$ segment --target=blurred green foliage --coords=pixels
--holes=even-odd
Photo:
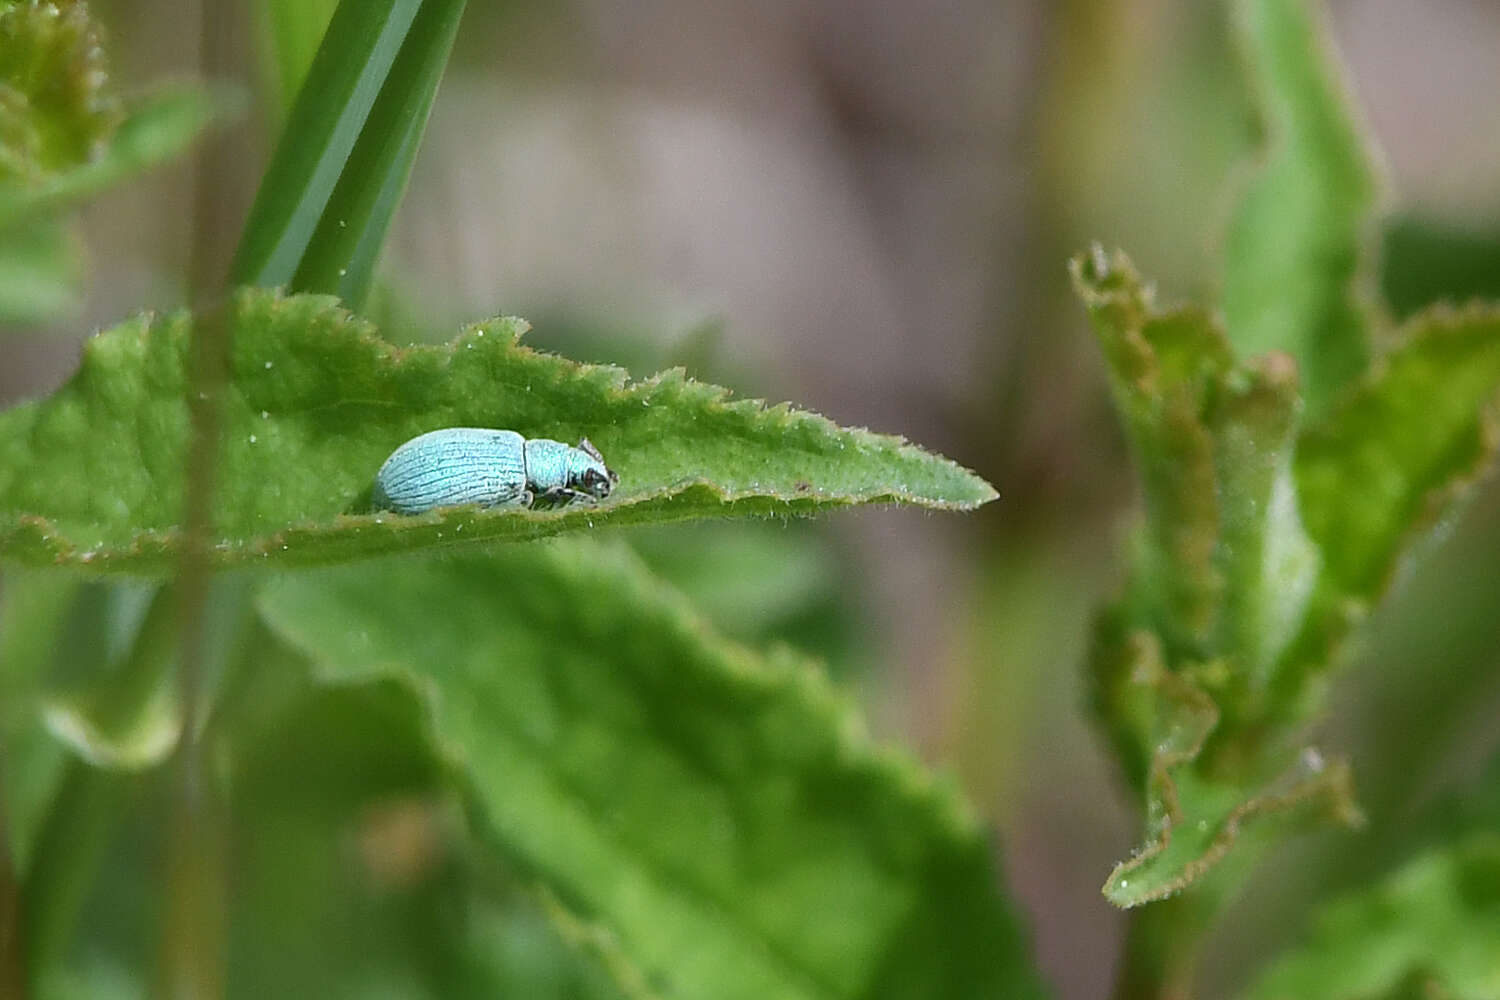
[[[874,742],[828,677],[858,682],[879,637],[855,612],[865,590],[842,540],[792,517],[871,502],[967,511],[995,497],[981,477],[912,445],[698,382],[756,385],[754,375],[720,372],[710,323],[664,349],[610,321],[563,316],[533,350],[518,320],[480,322],[440,345],[400,282],[374,273],[466,8],[462,0],[258,4],[262,106],[281,136],[239,245],[235,282],[223,311],[130,319],[88,340],[78,374],[52,396],[0,414],[0,831],[0,991],[48,997],[161,995],[184,947],[212,969],[198,995],[571,998],[1043,996],[1040,973],[982,825],[946,780]],[[1408,615],[1452,625],[1448,640],[1371,617],[1393,582],[1439,537],[1496,445],[1500,311],[1466,299],[1500,294],[1492,236],[1404,216],[1381,227],[1379,176],[1312,0],[1236,0],[1183,14],[1181,55],[1154,76],[1140,71],[1172,38],[1130,49],[1129,12],[1069,3],[1052,80],[1053,193],[1092,229],[1128,233],[1167,274],[1206,292],[1220,274],[1218,307],[1163,306],[1123,253],[1087,252],[1072,265],[1140,483],[1142,508],[1122,593],[1097,619],[1088,656],[1089,700],[1145,822],[1141,847],[1107,878],[1105,897],[1132,910],[1118,996],[1190,996],[1203,934],[1239,891],[1273,881],[1294,913],[1316,910],[1310,931],[1273,962],[1258,953],[1248,997],[1487,997],[1500,993],[1494,771],[1425,801],[1421,785],[1486,689],[1494,579],[1450,551],[1404,595]],[[105,42],[83,3],[0,2],[0,321],[45,320],[76,303],[85,268],[61,211],[184,149],[228,103],[197,88],[120,99],[105,86]],[[930,599],[969,630],[961,668],[942,737],[988,817],[1026,829],[1013,798],[1026,794],[1105,796],[1044,755],[1059,737],[1040,712],[1069,680],[1054,669],[1089,645],[1080,623],[1107,570],[1050,536],[945,576]],[[452,510],[406,520],[362,509],[380,459],[415,432],[465,423],[598,444],[624,479],[608,503],[549,512]],[[185,546],[180,509],[200,387],[188,373],[193,344],[228,338],[211,550],[220,570],[198,607],[173,579]],[[1363,641],[1382,744],[1354,763],[1378,785],[1355,800],[1350,768],[1312,731],[1336,670]],[[1300,881],[1258,865],[1313,819],[1355,825],[1366,802],[1371,823],[1355,851],[1344,833]],[[1203,205],[1253,141],[1260,145],[1215,258],[1199,214],[1160,211],[1177,200]],[[184,932],[183,856],[220,910]],[[505,4],[471,13],[490,26],[526,12]],[[209,652],[183,660],[178,643],[198,628]],[[1249,86],[1232,75],[1230,38],[1240,44]]]
[[[180,154],[216,115],[230,111],[235,103],[226,95],[211,97],[202,90],[167,90],[146,99],[125,100],[110,90],[103,36],[86,3],[75,0],[41,3],[28,0],[0,4],[0,323],[35,323],[51,319],[78,306],[83,263],[58,214],[64,209],[151,166]]]
[[[1309,943],[1278,959],[1246,996],[1255,1000],[1318,996],[1329,1000],[1414,997],[1478,998],[1500,994],[1500,841],[1491,830],[1415,858],[1380,883],[1355,895],[1331,902],[1321,911]]]
[[[764,657],[721,636],[627,549],[585,542],[484,552],[484,543],[624,523],[749,513],[781,516],[880,500],[967,510],[995,495],[979,477],[895,438],[842,429],[813,414],[741,400],[675,370],[633,385],[619,368],[581,365],[519,347],[520,320],[474,326],[448,346],[395,349],[325,296],[244,289],[217,315],[134,320],[90,340],[78,375],[55,395],[0,416],[8,559],[168,575],[178,560],[189,435],[201,414],[187,361],[194,338],[227,337],[227,378],[213,536],[220,563],[251,562],[258,574],[226,576],[198,606],[170,582],[158,588],[12,573],[7,591],[7,809],[25,946],[4,962],[41,994],[156,991],[193,968],[199,990],[302,995],[810,996],[1034,995],[1038,988],[984,839],[954,795],[909,762],[869,745],[851,711],[785,643],[800,637],[847,664],[856,645],[841,628],[827,555],[788,527],[723,537],[726,559],[710,565],[657,533],[634,536],[662,574],[700,593],[710,616],[772,652]],[[302,85],[240,245],[238,278],[362,298],[449,52],[462,2],[342,3]],[[593,437],[625,479],[609,504],[550,513],[454,511],[414,519],[354,513],[383,455],[418,431],[456,423],[513,427],[530,436]],[[474,554],[286,578],[264,571],[298,553],[306,563],[458,545]],[[184,669],[175,644],[197,614],[212,650]],[[273,21],[283,79],[299,76],[292,24]],[[229,891],[147,876],[161,866],[234,887]],[[187,668],[202,706],[187,713],[174,679]],[[173,750],[203,744],[206,772],[176,761]],[[173,834],[184,800],[196,832]],[[183,800],[180,781],[208,786]],[[219,898],[220,916],[193,908]]]
[[[48,175],[89,161],[119,122],[122,112],[119,100],[105,90],[107,72],[99,32],[85,4],[10,2],[0,8],[0,184],[35,184]]]
[[[520,548],[480,560],[388,564],[282,579],[261,598],[267,624],[313,660],[320,677],[345,684],[391,671],[432,687],[435,738],[463,783],[480,839],[552,888],[561,903],[606,927],[642,980],[663,996],[823,996],[1028,995],[1031,991],[1013,920],[993,898],[986,847],[953,801],[908,763],[869,748],[853,719],[808,664],[781,653],[764,662],[705,634],[703,626],[624,549],[579,543]],[[450,629],[426,628],[433,606],[442,607]]]
[[[1344,104],[1337,65],[1320,54],[1326,47],[1313,7],[1299,0],[1266,0],[1235,5],[1264,134],[1264,159],[1240,201],[1226,239],[1223,303],[1229,337],[1238,351],[1249,356],[1276,349],[1289,352],[1298,364],[1304,406],[1310,419],[1320,416],[1341,386],[1358,376],[1368,364],[1370,347],[1364,306],[1357,283],[1368,283],[1372,273],[1365,246],[1372,237],[1376,196],[1375,171],[1358,126]]]
[[[1403,561],[1448,516],[1497,448],[1492,409],[1500,395],[1500,312],[1488,304],[1427,309],[1393,328],[1367,300],[1374,253],[1373,174],[1312,6],[1287,0],[1245,0],[1236,7],[1267,128],[1267,152],[1235,213],[1226,248],[1225,331],[1204,311],[1159,308],[1126,259],[1097,250],[1074,261],[1075,284],[1091,316],[1143,487],[1144,515],[1124,596],[1101,618],[1092,659],[1096,708],[1145,804],[1146,846],[1115,868],[1104,894],[1121,906],[1190,894],[1134,921],[1122,984],[1123,995],[1169,995],[1189,985],[1204,920],[1253,876],[1255,858],[1309,808],[1347,824],[1359,821],[1345,765],[1306,743],[1305,724],[1323,705],[1330,672]],[[1265,981],[1257,997],[1386,996],[1431,985],[1441,995],[1484,996],[1496,989],[1492,906],[1416,863],[1410,899],[1399,888],[1331,912],[1320,936]],[[1477,940],[1434,928],[1474,920]]]

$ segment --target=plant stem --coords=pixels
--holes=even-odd
[[[1207,894],[1189,893],[1131,910],[1124,955],[1114,991],[1114,1000],[1188,1000],[1193,995],[1192,986],[1198,950],[1212,917],[1212,905],[1203,898]]]
[[[178,576],[181,653],[177,672],[182,731],[176,758],[175,791],[169,830],[165,916],[162,931],[161,993],[167,997],[188,1000],[219,997],[224,994],[225,908],[222,845],[224,824],[206,773],[199,717],[207,656],[207,601],[212,572],[213,513],[232,331],[223,303],[226,234],[232,227],[237,202],[230,181],[236,174],[236,155],[228,136],[211,136],[201,150],[194,181],[193,204],[194,231],[189,276],[195,320],[188,358],[187,397],[192,430],[187,462],[182,524],[182,555]],[[200,4],[200,65],[205,79],[222,78],[244,62],[242,5],[220,0]]]
[[[0,996],[13,997],[22,1000],[26,997],[26,979],[20,918],[21,896],[10,847],[8,819],[5,807],[4,781],[0,781]]]

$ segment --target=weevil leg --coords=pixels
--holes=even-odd
[[[561,506],[583,498],[593,499],[590,495],[567,487],[551,487],[542,494],[541,499],[545,501],[548,506]]]
[[[535,505],[536,495],[530,490],[523,490],[517,497],[517,501],[521,506],[532,509]]]

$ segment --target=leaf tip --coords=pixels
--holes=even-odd
[[[1073,256],[1068,263],[1069,271],[1079,295],[1090,304],[1100,304],[1123,295],[1130,296],[1141,291],[1141,279],[1129,257],[1121,250],[1108,250],[1097,241],[1090,244],[1088,249]]]

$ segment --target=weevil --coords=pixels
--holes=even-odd
[[[576,447],[548,439],[527,439],[512,430],[458,427],[431,431],[403,443],[387,458],[375,477],[373,507],[403,514],[419,514],[439,507],[466,504],[494,507],[561,506],[580,500],[596,501],[608,496],[619,479],[606,465],[600,452],[585,438]]]

